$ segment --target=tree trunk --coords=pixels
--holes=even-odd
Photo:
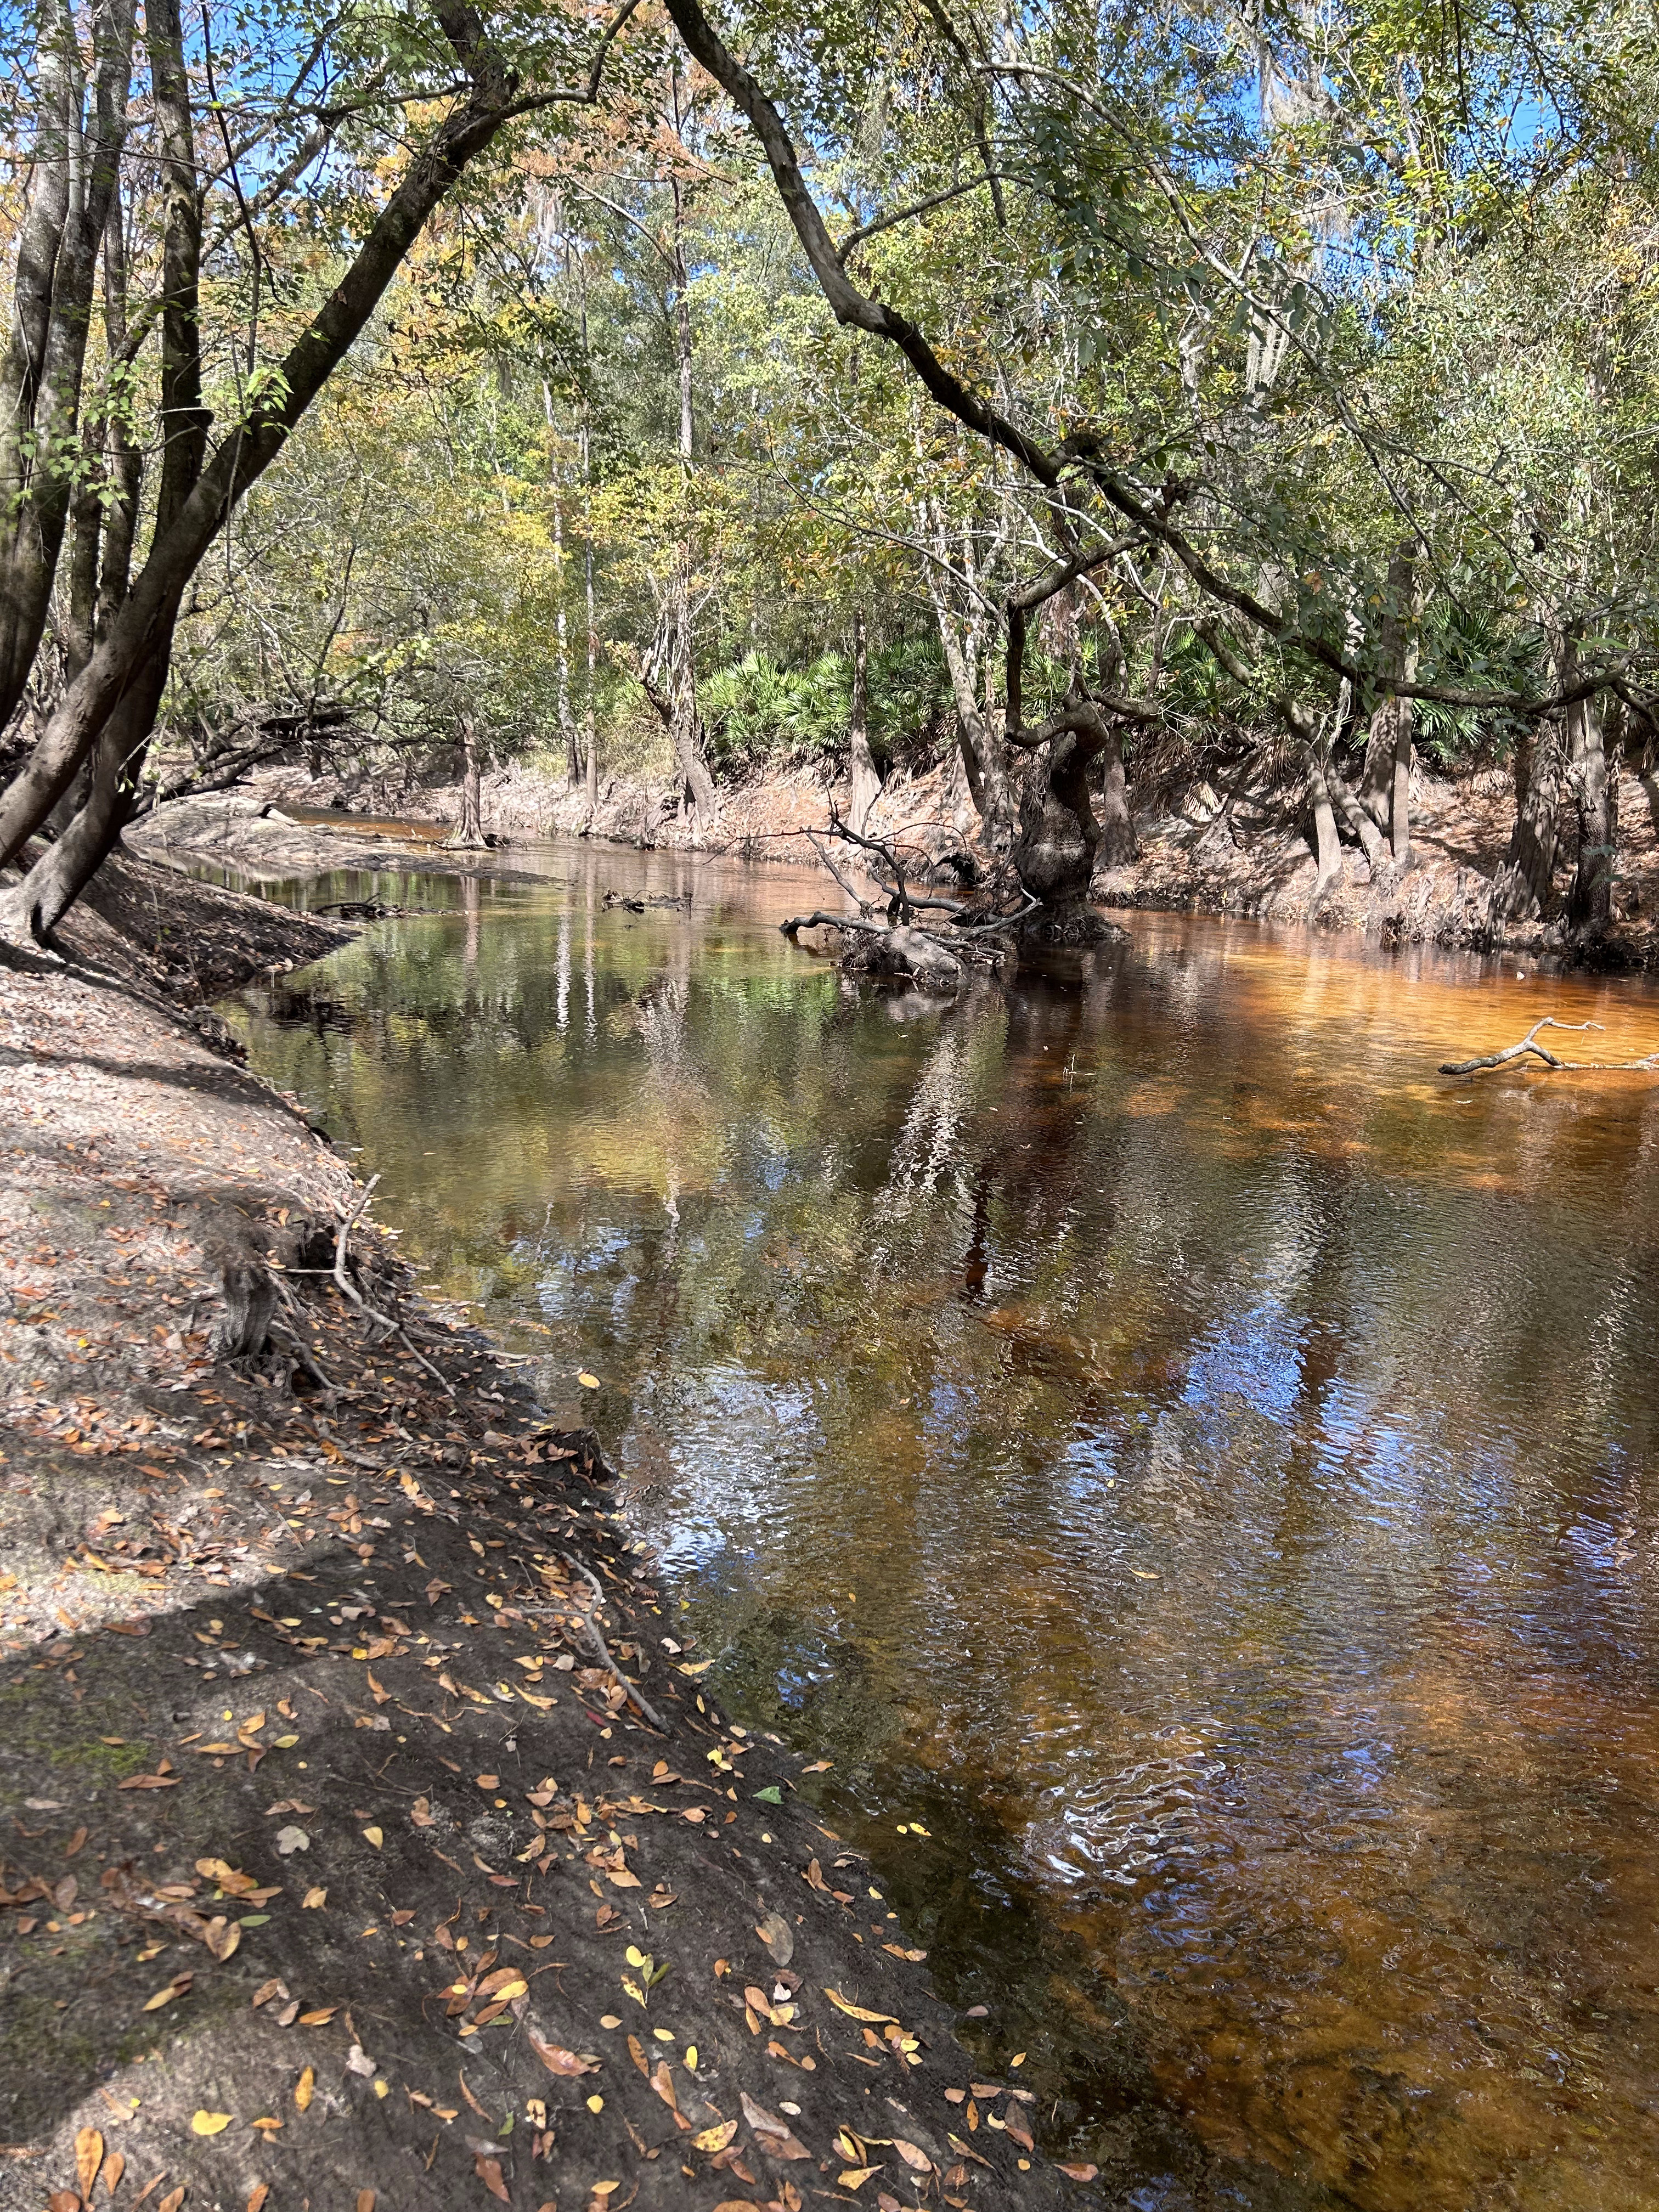
[[[0,386],[0,722],[3,726],[22,696],[45,628],[76,483],[80,452],[80,399],[98,261],[125,137],[135,0],[109,0],[94,16],[94,64],[88,117],[73,11],[53,0],[42,14],[36,52],[43,123],[34,154],[42,177],[20,241],[11,341]]]
[[[678,453],[685,514],[683,536],[670,600],[672,665],[670,732],[677,761],[688,793],[696,832],[714,825],[717,811],[714,786],[707,756],[696,692],[691,579],[693,562],[690,513],[694,469],[693,350],[689,300],[689,268],[685,252],[684,189],[678,177],[672,182],[672,278],[675,292],[674,324],[678,376]],[[673,82],[676,131],[681,124],[678,75]]]
[[[1391,854],[1396,866],[1403,867],[1409,857],[1409,771],[1414,726],[1413,702],[1388,689],[1372,713],[1358,794],[1359,802],[1389,837]],[[1415,676],[1419,655],[1419,603],[1414,549],[1409,543],[1397,548],[1389,563],[1381,633],[1382,677],[1385,684],[1411,680]]]
[[[568,637],[564,592],[564,562],[562,536],[562,501],[556,477],[552,500],[553,544],[556,592],[556,712],[565,750],[567,789],[574,790],[582,779],[570,696]]]
[[[1308,909],[1310,918],[1329,889],[1341,878],[1342,860],[1332,799],[1322,757],[1316,747],[1310,746],[1307,757],[1307,793],[1314,829],[1316,878]]]
[[[1024,891],[1041,903],[1042,911],[1024,924],[1025,934],[1040,941],[1080,944],[1094,941],[1104,933],[1103,925],[1089,907],[1089,896],[1103,830],[1093,812],[1088,777],[1093,762],[1102,755],[1121,757],[1116,726],[1094,702],[1074,697],[1045,729],[1047,756],[1042,775],[1028,781],[1019,832],[1011,856]]]
[[[463,766],[460,785],[460,811],[456,823],[446,843],[450,848],[478,849],[485,846],[481,819],[481,765],[475,720],[469,712],[460,717]]]
[[[1568,921],[1575,933],[1595,935],[1606,932],[1612,920],[1612,892],[1617,866],[1618,814],[1617,746],[1612,763],[1608,758],[1601,697],[1593,694],[1567,709],[1571,786],[1578,822],[1578,854],[1568,902]]]
[[[1547,913],[1552,900],[1559,802],[1565,769],[1565,745],[1559,722],[1553,717],[1537,729],[1530,743],[1525,786],[1508,850],[1493,883],[1490,914],[1494,930],[1534,914]]]
[[[1121,744],[1115,727],[1105,748],[1097,861],[1110,869],[1129,866],[1138,856],[1138,845],[1127,794],[1127,780]]]
[[[863,834],[883,784],[869,743],[867,684],[867,641],[864,611],[860,606],[854,615],[852,695],[849,733],[851,760],[851,793],[848,823],[855,834]]]
[[[106,722],[154,655],[169,648],[173,613],[202,557],[244,494],[278,456],[298,422],[373,313],[425,222],[476,155],[491,142],[507,118],[515,85],[470,15],[445,9],[442,18],[473,88],[410,165],[340,282],[294,343],[243,425],[224,440],[171,526],[156,532],[147,559],[110,631],[46,721],[38,741],[0,799],[0,866],[14,860],[40,828],[94,747]]]

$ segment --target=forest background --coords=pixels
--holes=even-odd
[[[1659,40],[1649,9],[1584,0],[992,7],[902,0],[704,14],[693,4],[471,9],[51,0],[9,17],[3,229],[11,295],[3,440],[6,927],[46,935],[134,813],[284,759],[322,791],[410,795],[459,779],[462,836],[477,835],[480,781],[509,768],[592,810],[621,779],[707,838],[736,786],[811,770],[860,827],[884,776],[941,772],[942,805],[1024,905],[1066,919],[1098,869],[1132,856],[1136,812],[1196,789],[1219,811],[1245,793],[1306,838],[1322,890],[1353,864],[1386,884],[1410,863],[1413,773],[1501,771],[1512,816],[1492,920],[1551,914],[1590,939],[1616,918],[1620,775],[1652,769]]]

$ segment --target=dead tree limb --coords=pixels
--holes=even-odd
[[[1605,1025],[1592,1021],[1570,1024],[1546,1016],[1539,1020],[1522,1040],[1500,1050],[1460,1062],[1441,1064],[1437,1072],[1446,1076],[1462,1076],[1499,1067],[1527,1056],[1534,1056],[1552,1072],[1659,1072],[1659,1053],[1622,1062],[1579,1062],[1563,1060],[1536,1042],[1539,1031],[1546,1027],[1577,1032],[1601,1030]]]
[[[672,1729],[622,1670],[610,1653],[594,1617],[605,1601],[603,1588],[589,1570],[569,1554],[561,1553],[562,1559],[587,1582],[593,1592],[594,1604],[586,1613],[577,1613],[576,1618],[583,1632],[589,1637],[602,1665],[646,1720],[663,1735],[672,1735]]]

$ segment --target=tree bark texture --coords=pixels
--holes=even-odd
[[[1613,919],[1612,896],[1618,857],[1618,763],[1616,745],[1611,761],[1607,739],[1608,720],[1598,694],[1576,702],[1567,712],[1570,781],[1577,816],[1578,847],[1576,870],[1568,900],[1567,919],[1575,933],[1591,935],[1605,931]]]

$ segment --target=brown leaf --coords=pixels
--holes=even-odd
[[[188,1993],[193,1978],[191,1972],[186,1972],[179,1976],[170,1984],[147,2000],[143,2008],[145,2012],[155,2011]]]
[[[678,2099],[671,2071],[665,2061],[661,2061],[649,2077],[651,2087],[663,2101],[672,2110],[678,2112]]]
[[[501,2164],[496,2158],[475,2155],[475,2172],[491,2194],[505,2203],[510,2202],[509,2193],[504,2183]]]
[[[1028,2124],[1018,2107],[1011,2106],[1005,2121],[1006,2132],[1024,2149],[1029,2152],[1034,2148],[1034,2141]]]
[[[1097,2177],[1099,2171],[1098,2165],[1092,2162],[1060,2163],[1057,2170],[1079,2182],[1090,2182]]]
[[[356,2212],[374,2212],[376,2202],[376,2193],[372,2188],[366,2188],[358,2191],[356,2200]]]
[[[315,2078],[314,2069],[307,2064],[302,2070],[295,2087],[294,2099],[296,2107],[302,2112],[308,2110],[313,2099]]]
[[[436,1816],[433,1814],[428,1799],[423,1796],[417,1798],[411,1808],[410,1816],[413,1824],[419,1828],[427,1828],[434,1825]]]
[[[643,2047],[637,2037],[630,2033],[627,2039],[629,2051],[635,2064],[642,2075],[648,2079],[650,2069]]]
[[[599,2071],[599,2062],[543,2039],[532,2028],[526,2031],[532,2049],[552,2074],[564,2077],[576,2077]]]
[[[902,2139],[895,2139],[893,2147],[907,2165],[918,2172],[931,2174],[934,2169],[933,2161],[920,2147]]]
[[[87,2197],[90,2195],[102,2162],[105,2145],[101,2133],[94,2128],[86,2127],[78,2131],[75,2139],[75,2153],[77,2178],[82,2195]]]
[[[708,2128],[692,2137],[695,2148],[711,2154],[722,2150],[729,2144],[736,2134],[739,2124],[735,2119]]]
[[[262,2212],[270,2193],[269,2185],[262,2181],[255,2185],[247,2200],[246,2212]]]
[[[185,2195],[185,2187],[181,2185],[170,2191],[160,2202],[156,2212],[179,2212],[179,2208],[183,2205]]]
[[[744,2118],[757,2136],[760,2148],[773,2157],[786,2160],[808,2160],[811,2154],[790,2131],[787,2124],[760,2106],[744,2091],[739,2094]]]
[[[155,1774],[144,1774],[128,1778],[117,1785],[119,1790],[158,1789],[178,1786],[180,1777]],[[179,2201],[182,2202],[183,2191],[174,2192]],[[173,2200],[170,2197],[164,2203],[171,2203]]]
[[[103,2178],[107,2196],[112,2197],[125,2172],[126,2162],[124,2154],[118,2151],[110,2154],[106,2159],[103,2168]]]
[[[76,2191],[70,2190],[53,2191],[47,2200],[47,2212],[80,2212],[80,2200]]]
[[[811,1859],[804,1877],[811,1887],[822,1893],[829,1894],[829,1886],[823,1877],[820,1863],[815,1856]]]
[[[757,1926],[757,1932],[766,1947],[775,1964],[781,1967],[787,1966],[793,1956],[794,1940],[791,1928],[780,1914],[772,1911]]]

